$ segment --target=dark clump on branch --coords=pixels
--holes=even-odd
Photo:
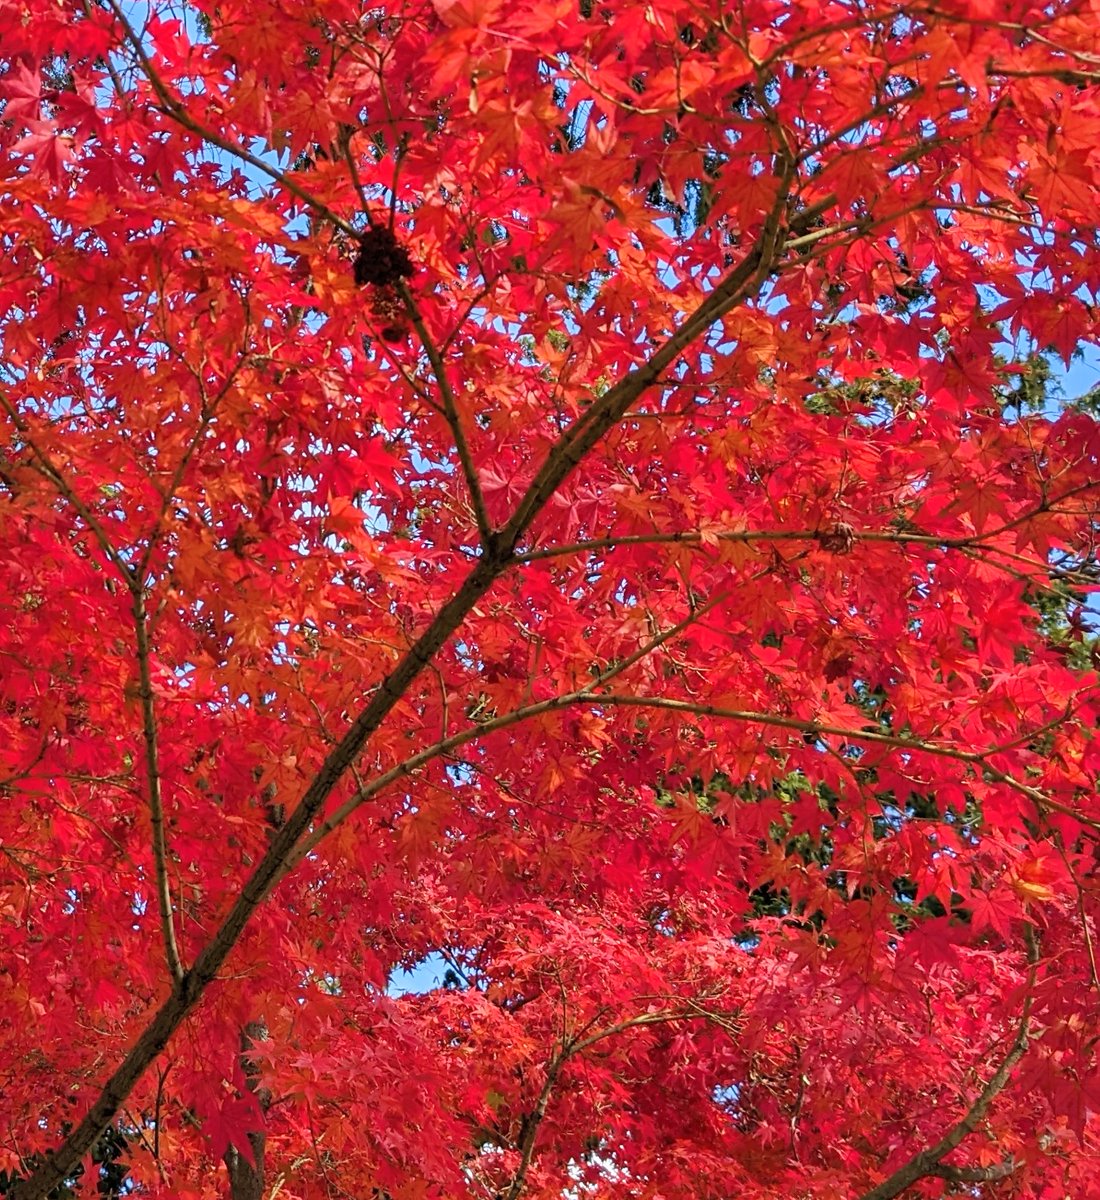
[[[390,229],[379,225],[371,225],[360,237],[360,248],[354,264],[354,278],[359,287],[369,284],[380,287],[388,287],[412,276],[414,272],[413,263],[405,247],[399,243]]]

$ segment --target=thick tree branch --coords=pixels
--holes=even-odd
[[[929,1174],[947,1180],[948,1182],[969,1184],[991,1182],[1006,1178],[1017,1170],[1019,1165],[1015,1160],[1009,1159],[1003,1162],[984,1167],[962,1167],[939,1165],[929,1172]]]
[[[619,422],[639,396],[659,382],[663,372],[674,363],[683,350],[715,322],[759,289],[781,258],[784,220],[789,204],[791,172],[788,165],[780,179],[775,201],[755,246],[644,364],[634,369],[596,401],[555,446],[518,503],[511,519],[493,540],[510,552],[553,494],[591,449]]]
[[[547,1111],[554,1087],[562,1068],[570,1055],[570,1048],[567,1042],[552,1059],[548,1066],[545,1079],[534,1108],[524,1118],[519,1147],[521,1156],[519,1164],[507,1189],[501,1193],[502,1200],[517,1200],[524,1188],[534,1155],[539,1129]]]
[[[248,1133],[249,1155],[245,1155],[236,1146],[230,1146],[223,1157],[229,1176],[231,1200],[263,1200],[265,1187],[265,1167],[266,1131],[261,1128]],[[262,1114],[266,1114],[272,1099],[270,1092],[260,1084],[260,1068],[250,1053],[257,1041],[265,1040],[269,1034],[266,1023],[261,1019],[247,1023],[241,1034],[239,1063],[246,1087],[255,1096]]]
[[[564,480],[599,441],[693,340],[761,285],[776,264],[781,225],[788,198],[782,188],[759,242],[644,365],[635,369],[611,389],[551,452],[506,527],[495,536],[463,583],[387,677],[327,757],[293,812],[276,834],[219,927],[106,1082],[92,1106],[57,1149],[30,1178],[16,1186],[12,1200],[41,1200],[69,1176],[203,995],[236,944],[251,917],[283,873],[284,865],[313,823],[329,795],[381,723],[483,595],[512,564],[512,548]],[[139,41],[134,51],[144,59]],[[132,42],[137,37],[126,24]]]

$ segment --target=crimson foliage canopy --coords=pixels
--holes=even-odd
[[[899,1195],[1096,1196],[1099,699],[1088,623],[1100,501],[1100,431],[1089,404],[1061,402],[1043,381],[1099,331],[1100,7],[1095,0],[737,0],[219,0],[6,0],[0,27],[0,1192],[24,1199],[93,1191],[179,1197],[885,1199]]]

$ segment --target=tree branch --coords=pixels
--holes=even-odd
[[[725,529],[656,531],[652,533],[615,535],[523,551],[515,554],[516,562],[531,563],[555,558],[586,554],[632,546],[669,544],[705,546],[714,542],[737,543],[801,541],[817,542],[829,531],[826,527],[813,529]],[[1002,555],[1049,577],[1051,564],[1030,559],[998,546],[988,545],[993,538],[1011,531],[1028,520],[1057,511],[1054,505],[1083,489],[1076,488],[1054,501],[1043,503],[1027,514],[1003,526],[977,534],[953,537],[905,530],[875,529],[847,531],[852,543],[912,545],[974,554],[980,552]],[[995,569],[1008,570],[1007,566],[982,559]],[[1039,580],[1025,574],[1027,583],[1038,584]]]
[[[360,233],[351,223],[341,217],[311,193],[295,182],[292,177],[232,140],[196,121],[160,76],[146,52],[140,36],[130,23],[116,0],[106,0],[116,19],[121,24],[125,39],[131,46],[142,71],[160,102],[161,108],[165,115],[201,139],[248,164],[285,188],[318,214],[351,237],[358,238]]]
[[[961,1167],[939,1165],[928,1173],[954,1183],[963,1183],[967,1184],[991,1182],[1006,1178],[1017,1170],[1020,1164],[1012,1159],[985,1167]]]
[[[154,864],[154,885],[168,969],[174,984],[178,984],[184,973],[173,921],[171,897],[167,871],[167,856],[156,722],[151,681],[150,654],[144,582],[135,568],[113,544],[95,515],[75,492],[62,472],[31,435],[29,427],[7,396],[0,394],[0,401],[37,461],[37,469],[73,509],[92,533],[109,563],[114,567],[131,596],[139,680],[138,687],[141,709]],[[144,568],[147,554],[139,564]]]
[[[756,291],[780,261],[782,249],[782,236],[792,174],[789,162],[780,178],[775,201],[755,246],[644,364],[632,370],[596,401],[555,446],[516,507],[512,517],[494,540],[510,552],[556,490],[597,443],[619,422],[639,396],[659,381],[663,371],[674,363],[682,351],[719,319]]]
[[[251,1161],[235,1146],[228,1147],[223,1157],[229,1177],[231,1200],[263,1200],[265,1185],[265,1170],[266,1130],[262,1127],[247,1134]],[[247,1023],[241,1033],[239,1063],[246,1087],[255,1096],[261,1113],[266,1114],[272,1099],[270,1092],[260,1084],[260,1067],[250,1055],[256,1041],[266,1040],[269,1031],[263,1018]]]
[[[174,985],[179,985],[185,973],[176,936],[168,871],[168,859],[159,755],[158,730],[153,697],[147,615],[144,588],[139,588],[133,592],[132,614],[134,619],[147,782],[154,862],[155,888],[168,969]]]
[[[487,549],[492,542],[493,534],[475,467],[444,361],[428,330],[412,292],[403,280],[398,283],[397,289],[419,339],[432,366],[442,402],[442,411],[453,436],[461,468],[469,495],[483,549]]]
[[[197,1004],[237,942],[252,915],[284,873],[283,868],[299,841],[304,837],[332,791],[372,735],[433,657],[457,629],[477,602],[513,563],[512,548],[557,489],[585,456],[692,341],[760,286],[776,264],[786,195],[782,186],[759,242],[644,365],[633,370],[606,393],[550,453],[506,527],[494,537],[463,583],[392,670],[329,754],[289,818],[277,832],[217,930],[105,1083],[94,1103],[53,1154],[12,1192],[12,1200],[41,1200],[70,1175],[152,1063]],[[108,0],[133,43],[137,37],[121,15],[115,0]],[[212,142],[239,154],[247,153],[215,136]],[[185,114],[173,116],[206,136]],[[134,50],[148,64],[138,39]],[[280,177],[264,164],[260,164],[268,175]]]
[[[1002,749],[994,747],[979,751],[969,751],[947,745],[870,730],[855,730],[808,720],[750,710],[735,710],[700,702],[684,701],[672,698],[612,693],[604,693],[594,697],[584,696],[595,704],[657,708],[794,730],[807,735],[840,737],[847,741],[860,741],[892,748],[952,759],[979,767],[991,778],[1026,796],[1041,810],[1047,809],[1062,813],[1093,829],[1100,831],[1100,821],[1089,818],[1050,797],[1040,789],[1025,783],[989,763],[989,757]]]
[[[498,1200],[518,1200],[526,1181],[534,1154],[538,1131],[547,1111],[553,1090],[561,1071],[570,1059],[596,1044],[623,1032],[644,1027],[689,1020],[710,1020],[730,1032],[732,1021],[730,1015],[711,1012],[698,1003],[688,1000],[686,1008],[643,1013],[623,1020],[588,1035],[565,1039],[548,1066],[546,1078],[534,1109],[525,1116],[518,1148],[521,1152],[521,1160],[508,1188],[498,1194]]]
[[[1027,1050],[1030,1034],[1030,1020],[1038,962],[1038,938],[1032,926],[1027,926],[1026,931],[1029,970],[1021,1016],[1016,1035],[1005,1057],[963,1117],[935,1144],[916,1154],[880,1184],[863,1195],[860,1200],[891,1200],[920,1179],[930,1175],[952,1178],[945,1171],[955,1173],[953,1177],[962,1180],[970,1169],[943,1166],[942,1159],[958,1147],[983,1119],[993,1101],[1007,1084],[1015,1067]]]
[[[531,562],[634,545],[663,544],[705,545],[708,541],[737,542],[818,541],[826,530],[805,528],[772,530],[755,529],[702,531],[688,530],[604,537],[522,552],[516,555],[517,562]],[[877,542],[924,545],[934,548],[960,549],[969,548],[988,539],[988,534],[955,538],[912,532],[888,530],[851,530],[852,542]]]
[[[31,432],[28,424],[6,394],[0,393],[0,404],[8,414],[14,426],[36,460],[33,469],[49,481],[63,498],[69,503],[86,525],[109,563],[115,568],[128,590],[134,591],[134,571],[125,558],[114,545],[96,516],[75,492],[63,473],[54,463],[48,454],[39,447]]]
[[[901,750],[949,758],[979,767],[997,780],[1023,793],[1040,808],[1054,810],[1100,830],[1100,824],[1047,796],[1042,792],[989,765],[988,758],[1007,749],[1005,743],[980,751],[969,751],[912,738],[866,730],[856,730],[752,710],[736,710],[668,698],[612,693],[600,690],[620,674],[671,639],[725,598],[725,594],[715,597],[676,624],[662,632],[582,688],[500,714],[441,739],[408,758],[364,786],[319,824],[315,825],[289,855],[277,879],[282,879],[355,811],[398,780],[412,777],[417,770],[473,741],[531,719],[577,705],[605,706],[610,705],[672,709],[724,719],[784,728],[814,736],[836,736],[848,741],[861,741]],[[1008,748],[1042,733],[1049,725],[1017,738]]]
[[[278,878],[282,878],[360,807],[399,779],[411,777],[418,769],[474,740],[543,714],[561,709],[585,700],[597,702],[602,694],[598,690],[641,659],[668,642],[718,604],[725,597],[724,593],[695,608],[685,618],[654,636],[623,660],[605,671],[584,688],[516,709],[473,725],[450,736],[441,739],[397,765],[357,791],[322,822],[314,826],[289,855]]]
[[[523,1189],[533,1159],[539,1128],[548,1108],[553,1089],[562,1068],[570,1055],[569,1043],[565,1043],[548,1065],[546,1076],[534,1109],[524,1117],[519,1147],[521,1159],[508,1189],[500,1194],[503,1200],[517,1200]]]

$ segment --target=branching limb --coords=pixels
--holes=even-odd
[[[642,1013],[597,1030],[565,1038],[549,1062],[544,1083],[533,1109],[524,1116],[518,1148],[521,1154],[520,1162],[508,1187],[499,1193],[500,1200],[518,1200],[525,1185],[534,1156],[539,1128],[546,1115],[554,1088],[563,1069],[570,1060],[598,1043],[624,1032],[649,1026],[695,1020],[709,1020],[732,1032],[734,1027],[730,1014],[713,1012],[696,1002],[687,999],[681,1008]]]
[[[12,1200],[41,1200],[71,1174],[149,1067],[200,1000],[236,944],[252,915],[285,872],[286,864],[315,821],[329,795],[360,754],[365,744],[485,593],[513,564],[513,547],[565,479],[599,441],[693,341],[716,320],[756,291],[778,263],[778,249],[787,201],[785,180],[761,238],[748,254],[649,359],[610,389],[550,453],[507,526],[494,537],[461,585],[384,680],[326,758],[292,813],[275,835],[218,928],[169,997],[162,1004],[114,1072],[107,1079],[92,1106],[56,1150],[30,1178],[17,1184]],[[115,0],[109,0],[133,43],[137,36],[124,20]],[[242,153],[222,138],[211,137],[212,143]],[[134,51],[147,62],[138,38]],[[274,176],[273,169],[258,161],[265,173]],[[185,124],[189,119],[184,112],[175,118]]]
[[[154,866],[154,883],[167,963],[173,982],[178,984],[184,973],[175,932],[167,867],[167,856],[157,730],[153,699],[145,588],[143,579],[112,542],[98,519],[72,488],[64,474],[38,445],[25,422],[6,396],[0,395],[0,401],[32,452],[37,469],[76,512],[94,536],[104,556],[115,569],[130,593],[135,629],[135,645],[139,677],[138,688],[141,707]]]
[[[727,313],[757,291],[779,263],[793,171],[788,162],[780,178],[775,202],[755,245],[669,338],[640,366],[632,370],[600,397],[557,443],[519,501],[511,519],[494,540],[509,554],[557,489],[600,440],[614,427],[643,393],[656,384],[685,349]]]
[[[753,710],[736,710],[668,698],[605,692],[600,689],[628,667],[683,630],[688,620],[667,630],[583,688],[515,709],[478,723],[430,745],[379,776],[349,798],[326,819],[312,828],[288,857],[278,879],[283,878],[360,807],[401,779],[411,778],[419,769],[471,742],[548,713],[579,705],[595,707],[624,706],[673,710],[746,723],[784,728],[814,737],[826,736],[962,761],[985,771],[990,777],[1026,795],[1039,809],[1056,811],[1100,832],[1100,823],[1052,799],[1042,791],[988,765],[988,757],[1002,751],[1000,746],[973,752],[953,746],[869,730],[857,730]],[[698,615],[714,605],[710,603]]]
[[[626,658],[610,667],[583,688],[522,707],[477,723],[448,737],[443,738],[402,762],[359,789],[327,818],[313,827],[288,856],[278,878],[281,879],[360,807],[398,780],[410,777],[422,767],[472,741],[538,716],[585,701],[597,702],[607,684],[642,659],[673,639],[727,597],[723,593],[696,607],[680,621],[655,635]]]
[[[879,1185],[864,1194],[861,1200],[891,1200],[921,1179],[931,1175],[965,1181],[974,1169],[944,1166],[942,1160],[959,1146],[981,1123],[994,1100],[1007,1085],[1014,1069],[1026,1051],[1029,1043],[1034,986],[1037,975],[1039,949],[1037,936],[1033,927],[1027,926],[1027,957],[1030,966],[1020,1020],[1016,1034],[1007,1053],[965,1115],[935,1144],[916,1154]],[[1001,1164],[995,1169],[1002,1173],[985,1178],[1001,1178],[1012,1170]]]
[[[820,542],[826,529],[802,529],[683,530],[611,536],[533,549],[517,553],[517,562],[532,563],[577,555],[594,554],[633,546],[654,545],[674,545],[705,546],[716,543],[760,544],[789,542]],[[1023,556],[990,543],[991,538],[1004,531],[999,529],[962,537],[950,537],[905,530],[863,530],[849,529],[845,535],[853,544],[886,544],[924,546],[933,549],[957,551],[1032,586],[1050,590],[1049,579],[1052,574],[1050,564]],[[997,561],[1001,557],[1017,562],[1031,571],[1011,567],[1008,563]],[[1049,505],[1044,505],[1031,516],[1048,511]]]
[[[985,771],[991,777],[1024,794],[1041,809],[1058,811],[1100,831],[1100,824],[1050,798],[1045,793],[989,765],[989,757],[1041,734],[1049,725],[1007,743],[978,751],[870,730],[857,730],[753,710],[736,710],[668,698],[607,692],[606,687],[618,676],[676,636],[726,598],[724,592],[707,601],[676,624],[665,629],[582,688],[518,708],[477,723],[433,743],[360,788],[322,822],[314,826],[289,855],[279,876],[280,880],[363,805],[401,779],[409,778],[435,759],[449,755],[466,744],[548,713],[580,705],[603,707],[610,705],[670,709],[746,723],[786,728],[809,736],[828,736],[961,761]]]

